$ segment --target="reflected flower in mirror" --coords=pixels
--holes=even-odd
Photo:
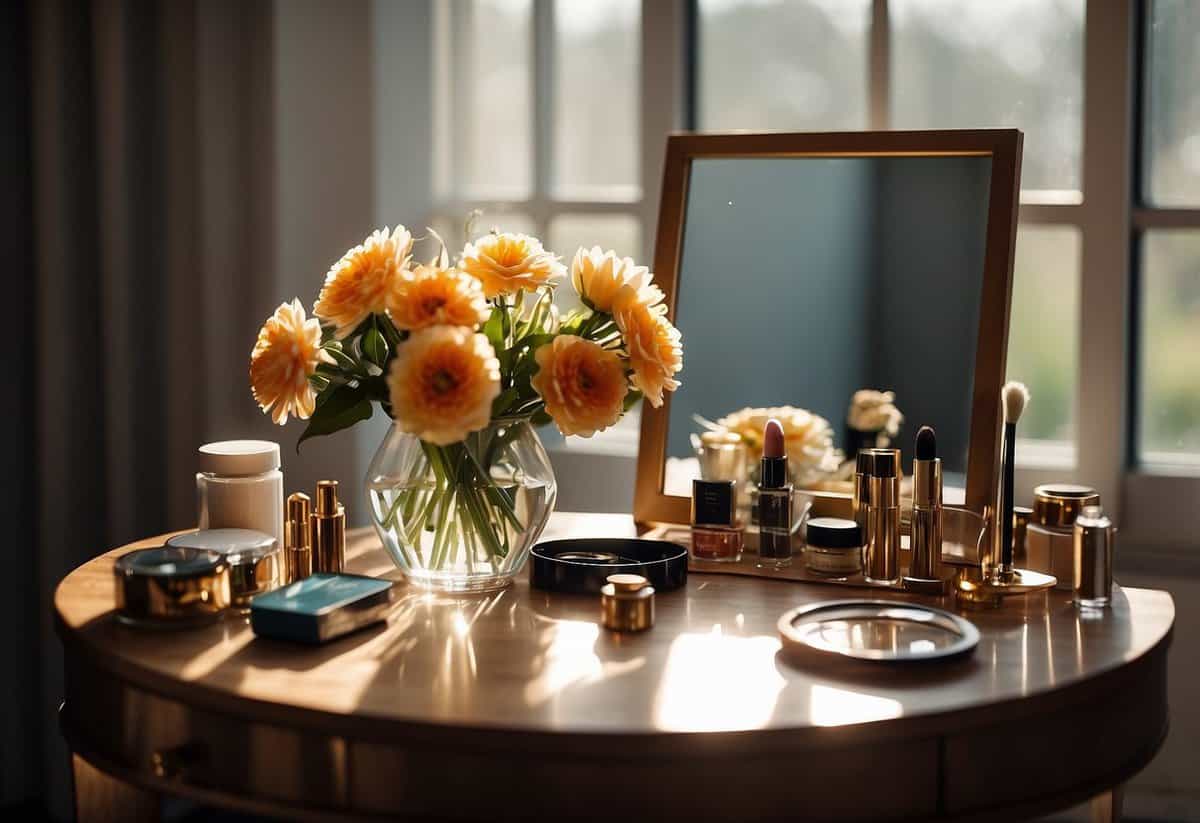
[[[897,435],[905,417],[896,406],[894,392],[869,389],[862,389],[853,393],[846,420],[848,428],[847,451],[852,458],[859,448],[886,448]]]
[[[810,486],[824,480],[837,471],[843,460],[843,453],[834,447],[833,429],[826,419],[806,409],[789,406],[780,407],[745,408],[722,417],[714,423],[697,418],[709,430],[730,432],[738,436],[746,446],[753,466],[758,464],[762,449],[762,431],[768,419],[775,418],[782,424],[792,480],[797,486]]]

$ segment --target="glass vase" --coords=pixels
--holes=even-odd
[[[547,523],[556,498],[556,482],[547,453],[533,427],[526,418],[495,419],[487,428],[469,434],[464,441],[444,446],[431,445],[392,425],[372,460],[365,483],[372,520],[387,552],[411,583],[424,588],[449,592],[482,592],[506,587],[520,570]]]

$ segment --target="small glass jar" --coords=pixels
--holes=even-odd
[[[1035,487],[1033,515],[1026,529],[1025,542],[1027,568],[1057,577],[1056,589],[1070,592],[1073,588],[1074,568],[1074,545],[1073,526],[1077,517],[1085,507],[1099,505],[1101,500],[1095,489],[1086,486],[1062,483],[1054,483]]]
[[[1077,606],[1083,609],[1108,607],[1111,601],[1113,582],[1113,556],[1115,540],[1115,528],[1100,506],[1085,507],[1076,519],[1073,527],[1074,559],[1073,579],[1074,599]]]
[[[731,563],[740,561],[744,546],[744,533],[736,518],[737,496],[737,482],[733,480],[708,480],[694,479],[693,483],[691,545],[692,555],[695,559]]]
[[[280,451],[277,443],[257,440],[235,440],[207,444],[199,448],[199,471],[196,476],[198,507],[198,525],[201,530],[233,528],[259,531],[274,537],[278,545],[283,546],[283,478],[280,468]]]
[[[861,573],[863,566],[861,529],[853,520],[829,517],[818,517],[807,520],[804,554],[805,564],[809,571],[820,576],[841,579]]]

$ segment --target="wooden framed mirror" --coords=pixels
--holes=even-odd
[[[852,392],[861,388],[893,390],[906,422],[892,445],[902,449],[906,474],[916,428],[934,425],[945,464],[947,501],[981,512],[994,501],[1001,415],[998,394],[1004,381],[1023,134],[1013,129],[899,132],[677,134],[668,138],[654,262],[655,279],[664,291],[670,318],[683,334],[684,365],[680,388],[658,408],[643,407],[634,509],[640,523],[686,523],[690,515],[690,478],[700,475],[693,445],[699,419],[714,420],[744,407],[797,406],[828,419],[839,445]],[[833,510],[848,509],[849,494],[834,483],[813,493]]]

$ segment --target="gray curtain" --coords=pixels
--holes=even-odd
[[[289,488],[308,488],[321,476],[349,481],[351,497],[364,466],[353,439],[304,446],[303,463],[293,456],[299,426],[280,430],[257,412],[246,381],[248,354],[261,321],[284,299],[296,294],[310,304],[328,262],[368,232],[372,216],[369,52],[354,53],[351,47],[369,40],[367,3],[339,7],[221,0],[33,0],[4,6],[2,159],[6,181],[0,203],[11,303],[8,408],[18,410],[2,482],[9,562],[0,580],[0,612],[5,640],[1,807],[31,803],[62,819],[71,815],[67,755],[56,721],[62,690],[61,650],[53,628],[53,588],[71,569],[99,553],[139,537],[195,525],[194,449],[205,441],[235,437],[262,437],[280,441]],[[312,59],[324,37],[349,57],[336,67]],[[366,126],[365,136],[345,138],[345,117]],[[278,41],[304,58],[280,66]],[[327,163],[330,140],[339,140],[346,157]],[[280,257],[305,262],[281,272]],[[280,208],[281,192],[299,197]],[[306,185],[327,195],[307,198]],[[281,95],[290,115],[280,118]],[[324,80],[310,85],[304,73]]]

